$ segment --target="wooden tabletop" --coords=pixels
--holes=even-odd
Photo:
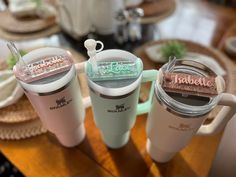
[[[79,146],[72,148],[64,148],[49,134],[42,135],[37,137],[19,141],[0,141],[0,150],[28,177],[54,177],[52,176],[63,177],[79,176],[88,177],[95,177],[99,176],[104,177],[118,176],[127,177],[134,177],[138,176],[142,177],[161,176],[175,177],[196,176],[207,176],[211,163],[216,151],[217,145],[220,139],[220,135],[205,137],[198,136],[194,137],[188,146],[174,157],[174,159],[167,163],[163,164],[153,162],[147,153],[145,148],[146,138],[145,127],[147,115],[137,117],[137,121],[135,126],[132,130],[131,138],[126,146],[117,150],[108,149],[104,144],[101,139],[99,131],[95,126],[92,115],[92,111],[89,107],[86,112],[86,125],[87,135],[85,140]]]

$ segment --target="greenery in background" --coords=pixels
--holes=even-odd
[[[10,54],[7,59],[6,61],[9,69],[13,69],[13,66],[16,64],[17,60],[12,54]],[[21,56],[25,55],[27,52],[23,50],[19,50]]]
[[[178,59],[182,58],[185,54],[186,54],[187,50],[184,44],[176,41],[170,41],[172,42],[168,42],[162,45],[160,49],[161,54],[163,58],[165,58],[168,62],[169,57],[176,57]]]
[[[42,0],[31,0],[37,4],[37,6],[41,6],[42,4]]]

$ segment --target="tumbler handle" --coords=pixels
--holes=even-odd
[[[149,92],[149,96],[147,101],[143,103],[138,104],[137,107],[137,115],[139,115],[150,112],[151,107],[152,103],[152,100],[154,91],[154,87],[157,76],[158,71],[156,70],[146,70],[144,71],[143,72],[142,79],[142,83],[151,81],[152,83],[151,82],[151,87]]]
[[[210,135],[218,132],[222,130],[230,119],[233,117],[236,112],[236,96],[235,96],[232,94],[226,93],[222,93],[221,99],[220,100],[218,104],[224,106],[211,123],[207,125],[202,125],[199,129],[197,133],[199,135]]]
[[[76,70],[78,74],[84,73],[85,69],[85,66],[87,61],[83,62],[77,63],[75,65]],[[86,97],[82,97],[84,98],[82,99],[84,107],[87,108],[91,106],[91,101],[90,96]]]

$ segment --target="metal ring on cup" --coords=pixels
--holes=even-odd
[[[130,92],[126,94],[117,96],[111,96],[102,94],[94,90],[93,88],[89,87],[91,91],[100,97],[107,99],[122,99],[127,97],[135,92],[137,88]]]

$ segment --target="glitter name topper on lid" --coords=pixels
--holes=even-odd
[[[129,79],[131,79],[139,77],[140,73],[141,73],[143,68],[142,61],[139,59],[135,60],[137,61],[126,61],[128,60],[120,61],[97,61],[97,69],[94,71],[91,64],[88,63],[87,70],[87,74],[90,79],[94,81],[114,80]]]
[[[167,72],[163,73],[160,69],[159,74],[159,82],[162,86],[162,87],[166,92],[179,93],[186,95],[193,95],[206,97],[210,97],[215,96],[223,92],[225,87],[223,78],[220,76],[214,77],[210,76],[206,77],[197,75],[194,75],[182,73]]]
[[[84,42],[85,49],[86,48],[87,49],[87,53],[90,58],[89,59],[86,65],[86,72],[88,77],[93,81],[112,81],[126,79],[133,79],[139,77],[142,72],[143,68],[143,65],[141,59],[137,58],[136,60],[131,60],[127,58],[122,58],[122,56],[118,56],[119,58],[112,57],[104,61],[100,61],[98,60],[96,55],[97,53],[102,51],[103,49],[103,43],[100,41],[96,41],[93,39],[89,39]],[[100,49],[96,49],[97,44],[101,45]]]
[[[174,82],[174,84],[183,84],[190,85],[209,87],[208,88],[214,87],[214,78],[212,77],[199,77],[195,75],[180,74],[172,73],[171,74],[169,73],[167,77],[166,75],[166,79],[168,79],[172,82]]]
[[[33,56],[31,52],[30,57],[34,57],[30,59],[31,62],[27,62],[27,56],[29,60],[29,56],[27,53],[23,58],[20,54],[20,53],[14,43],[9,41],[7,45],[13,56],[16,60],[17,61],[14,67],[13,66],[13,70],[17,78],[22,81],[28,83],[42,79],[51,76],[64,72],[70,69],[73,64],[72,56],[71,55],[69,51],[64,52],[59,54],[57,53],[58,51],[54,54],[48,54],[48,56],[44,57],[39,57],[43,55],[41,55],[40,49],[35,50],[35,52]]]
[[[35,62],[29,63],[19,67],[14,68],[18,70],[17,75],[18,78],[23,81],[27,83],[28,83],[47,77],[61,73],[66,71],[70,69],[73,63],[73,62],[70,56],[68,55],[56,55],[52,56],[48,56],[44,58],[38,58]]]
[[[51,72],[57,70],[59,68],[67,68],[65,67],[70,66],[70,62],[68,62],[67,56],[64,56],[60,55],[58,56],[54,56],[45,58],[35,62],[27,65],[28,69],[29,69],[31,74],[36,75],[40,75],[44,73],[45,72]]]
[[[159,70],[159,74],[158,81],[159,83],[166,92],[182,94],[182,96],[186,96],[185,97],[189,95],[205,97],[213,97],[223,92],[225,88],[225,83],[224,79],[220,76],[215,77],[211,76],[203,76],[195,74],[189,74],[181,72],[180,73],[176,72],[174,72],[175,65],[177,60],[175,56],[174,59],[170,58],[165,72],[164,73],[162,69]]]

